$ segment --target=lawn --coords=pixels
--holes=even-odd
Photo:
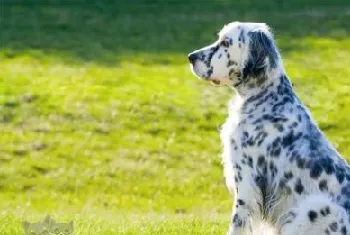
[[[315,119],[344,156],[350,156],[350,32],[350,2],[346,0],[323,1],[313,0],[264,0],[228,1],[180,0],[154,1],[142,0],[124,1],[54,0],[0,0],[0,149],[0,234],[23,234],[21,219],[35,221],[50,213],[57,221],[75,220],[75,235],[143,234],[224,234],[228,224],[231,205],[231,199],[225,188],[221,166],[218,129],[225,119],[227,101],[234,93],[226,87],[217,88],[196,79],[189,70],[186,53],[212,42],[223,25],[233,20],[267,22],[273,29],[288,73],[298,94],[311,110]]]

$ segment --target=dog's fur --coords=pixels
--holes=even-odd
[[[347,164],[318,128],[307,109],[295,94],[284,70],[282,61],[271,32],[266,24],[233,22],[225,26],[219,34],[218,40],[206,47],[189,54],[193,72],[199,77],[217,84],[226,85],[235,89],[237,96],[230,106],[229,116],[221,131],[221,137],[223,144],[223,164],[227,187],[235,196],[234,208],[228,234],[234,235],[263,234],[257,229],[261,223],[268,223],[278,235],[326,235],[333,234],[350,235],[350,170]]]

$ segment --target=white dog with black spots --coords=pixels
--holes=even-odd
[[[326,235],[333,234],[350,235],[350,169],[344,160],[313,121],[309,111],[301,102],[295,93],[285,72],[280,54],[275,45],[272,33],[267,25],[262,23],[250,23],[234,22],[225,26],[218,35],[218,39],[212,44],[189,54],[192,70],[198,77],[216,84],[229,86],[236,91],[236,96],[229,106],[229,115],[221,131],[221,138],[224,146],[222,156],[227,187],[231,193],[235,195],[232,218],[228,231],[228,235],[240,235],[263,234],[259,230],[261,224],[269,224],[274,234],[287,235]]]

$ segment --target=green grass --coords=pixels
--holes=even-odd
[[[350,156],[350,31],[350,3],[346,0],[324,1],[303,1],[251,0],[232,3],[225,1],[149,1],[145,0],[125,1],[99,1],[95,3],[87,0],[65,1],[2,0],[0,4],[0,131],[0,230],[0,234],[18,234],[23,232],[20,223],[23,218],[35,221],[50,213],[58,220],[74,219],[76,223],[76,234],[224,234],[228,224],[231,200],[225,188],[220,161],[220,146],[218,129],[226,118],[226,102],[233,93],[225,88],[215,88],[196,79],[188,70],[187,53],[212,42],[215,34],[224,24],[234,20],[267,22],[273,29],[284,60],[286,69],[294,84],[297,92],[310,109],[321,127],[344,156]]]

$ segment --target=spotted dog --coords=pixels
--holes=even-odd
[[[229,115],[221,131],[221,138],[224,146],[222,155],[227,188],[236,196],[228,235],[239,235],[262,234],[259,230],[261,223],[269,224],[274,234],[287,235],[328,235],[333,234],[350,235],[350,168],[314,122],[308,110],[294,92],[291,84],[284,70],[282,60],[271,33],[267,25],[262,23],[250,23],[234,22],[224,26],[213,44],[188,54],[193,72],[200,78],[218,85],[225,85],[234,89],[237,95],[229,106]]]

